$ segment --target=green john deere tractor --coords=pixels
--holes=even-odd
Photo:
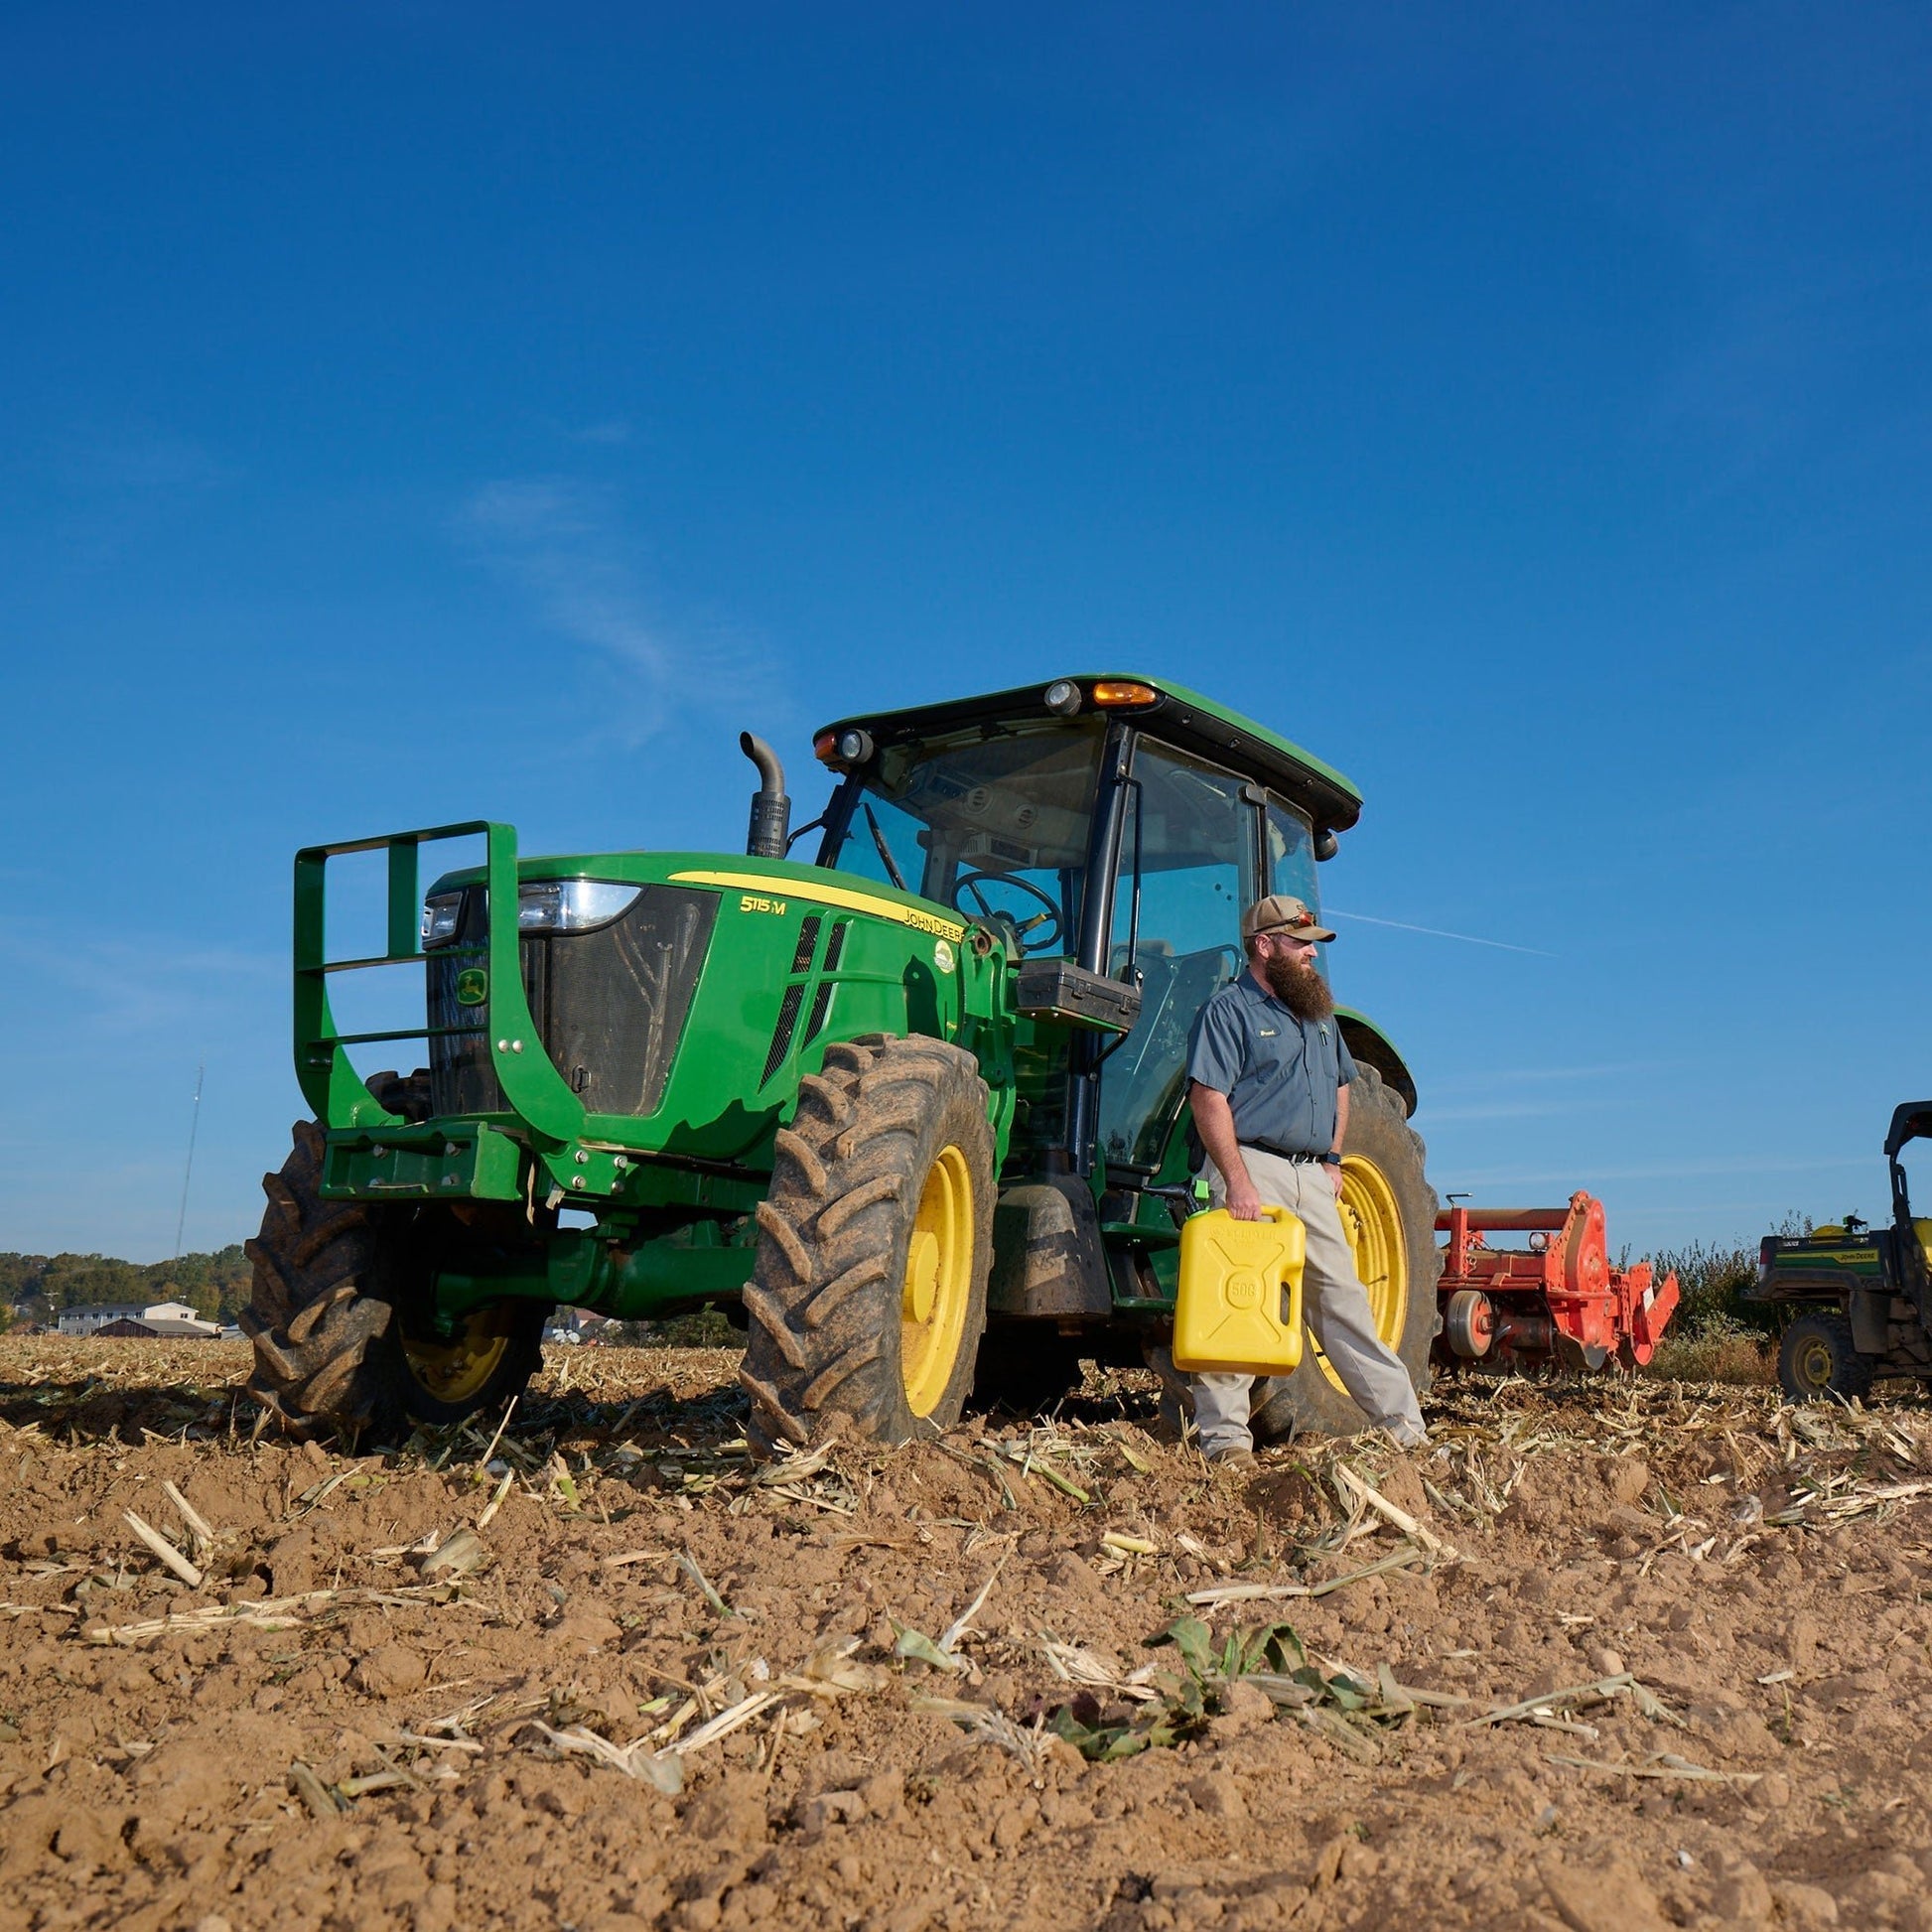
[[[1892,1218],[1888,1227],[1872,1228],[1853,1215],[1799,1237],[1765,1236],[1760,1243],[1757,1283],[1741,1299],[1783,1306],[1794,1312],[1783,1328],[1779,1362],[1780,1385],[1793,1402],[1865,1395],[1880,1378],[1912,1378],[1932,1383],[1932,1219],[1914,1218],[1902,1153],[1915,1140],[1932,1140],[1932,1101],[1901,1104],[1895,1108],[1884,1146],[1889,1174]]]
[[[719,1306],[749,1331],[743,1370],[755,1446],[808,1445],[841,1428],[888,1443],[950,1425],[970,1398],[1032,1408],[1075,1385],[1083,1358],[1128,1364],[1157,1356],[1171,1329],[1180,1223],[1192,1206],[1183,1059],[1196,1012],[1242,965],[1236,934],[1243,903],[1275,891],[1317,904],[1316,868],[1359,814],[1360,796],[1339,774],[1274,733],[1164,680],[1087,676],[838,723],[814,740],[834,786],[822,816],[793,834],[779,761],[749,733],[740,742],[760,772],[746,854],[628,852],[521,860],[511,827],[474,822],[303,850],[295,867],[295,1063],[309,1107],[253,1244],[254,1392],[296,1426],[374,1431],[458,1420],[522,1388],[559,1304],[632,1319]],[[1379,1328],[1423,1384],[1436,1322],[1434,1216],[1408,1070],[1384,1035],[1346,1009],[1338,1018],[1356,1061],[1342,1203]],[[331,861],[386,852],[386,946],[357,958],[327,956]],[[424,1023],[397,1032],[345,1032],[331,1013],[336,974],[410,962],[427,976]],[[1360,1418],[1314,1347],[1257,1409],[1260,1432],[1360,1428]],[[361,1077],[348,1057],[399,1039],[427,1039],[427,1068]],[[420,884],[423,845],[481,836],[483,864]],[[785,856],[812,832],[815,861]]]

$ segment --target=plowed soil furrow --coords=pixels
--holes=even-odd
[[[1932,1925],[1931,1713],[1932,1411],[1906,1403],[1854,1414],[1782,1411],[1768,1392],[1646,1384],[1455,1386],[1430,1402],[1431,1449],[1304,1442],[1232,1476],[1159,1436],[1142,1379],[1095,1376],[1052,1424],[973,1416],[943,1442],[887,1452],[849,1445],[766,1471],[748,1459],[735,1356],[713,1351],[555,1350],[491,1454],[488,1430],[446,1431],[384,1455],[252,1437],[242,1346],[0,1338],[0,1927],[250,1928],[678,1927],[1536,1927]],[[1194,1681],[1160,1635],[1188,1613],[1225,1639],[1286,1620],[1307,1649],[1303,1674]],[[135,1533],[131,1511],[204,1580],[185,1583]],[[1090,1762],[1088,1747],[1154,1734],[1138,1754]]]

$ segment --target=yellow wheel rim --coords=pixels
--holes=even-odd
[[[1797,1379],[1801,1386],[1812,1392],[1827,1392],[1831,1384],[1833,1365],[1832,1351],[1828,1343],[1819,1337],[1807,1337],[1796,1352],[1794,1364]]]
[[[1353,1254],[1356,1275],[1364,1287],[1377,1335],[1389,1348],[1399,1349],[1405,1330],[1408,1305],[1407,1250],[1400,1209],[1394,1192],[1382,1171],[1365,1159],[1345,1155],[1342,1166],[1342,1189],[1338,1204],[1343,1230]],[[1310,1348],[1324,1375],[1337,1390],[1346,1393],[1339,1377],[1310,1332]]]
[[[943,1398],[955,1371],[970,1299],[975,1217],[971,1173],[965,1155],[950,1144],[938,1154],[923,1184],[908,1245],[901,1300],[899,1370],[908,1407],[914,1416],[929,1415]]]
[[[482,1393],[502,1362],[512,1338],[514,1311],[509,1304],[497,1304],[474,1311],[465,1320],[455,1337],[447,1342],[404,1334],[403,1351],[410,1373],[423,1392],[436,1401],[453,1405],[473,1400]]]

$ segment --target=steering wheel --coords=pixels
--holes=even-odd
[[[953,902],[957,907],[974,910],[984,919],[1009,925],[1023,953],[1041,953],[1061,950],[1063,927],[1062,912],[1048,894],[1029,881],[1013,876],[982,872],[967,872],[955,882]],[[992,904],[987,893],[990,887],[1002,887],[1038,902],[1045,909],[1024,920]],[[1048,929],[1030,944],[1027,936],[1044,923]]]

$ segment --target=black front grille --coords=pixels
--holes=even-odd
[[[661,1099],[706,954],[720,901],[716,895],[681,888],[649,886],[621,919],[592,933],[552,936],[542,942],[546,968],[541,1030],[553,1062],[592,1112],[639,1116],[651,1112]]]
[[[851,923],[849,919],[835,922],[826,949],[823,971],[825,976],[816,993],[805,1031],[803,1043],[808,1045],[817,1037],[825,1025],[834,991],[832,976],[841,962],[843,948]]]
[[[713,894],[666,886],[645,886],[621,918],[588,933],[526,935],[519,948],[525,995],[553,1063],[592,1113],[644,1116],[661,1101],[710,940],[719,901]],[[428,966],[430,1025],[481,1027],[477,1034],[432,1038],[432,1095],[438,1115],[507,1110],[490,1062],[488,1007],[464,1007],[455,999],[459,974],[486,960],[485,915],[480,892],[468,893],[457,945],[430,954]]]
[[[759,1085],[769,1082],[789,1052],[804,990],[796,977],[809,971],[822,922],[821,915],[811,914],[804,917],[791,968],[794,983],[786,986]]]

